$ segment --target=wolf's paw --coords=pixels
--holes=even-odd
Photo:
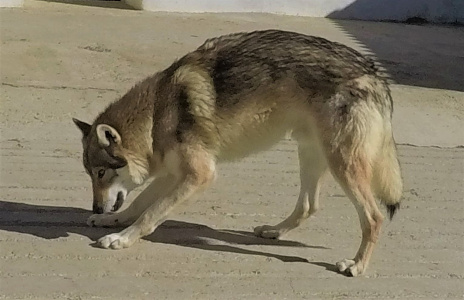
[[[107,249],[114,249],[116,250],[130,247],[135,241],[130,238],[130,235],[126,234],[122,234],[122,232],[120,233],[116,233],[107,235],[101,238],[97,241],[97,246]]]
[[[273,239],[279,239],[283,234],[284,233],[282,229],[279,229],[274,226],[266,225],[262,225],[264,226],[259,226],[254,228],[254,232],[256,236],[264,238]]]
[[[119,225],[118,218],[116,214],[114,213],[105,213],[103,214],[94,214],[89,217],[87,221],[87,225],[93,227],[115,227]]]
[[[343,260],[336,263],[336,265],[339,271],[344,274],[351,277],[355,277],[362,274],[364,270],[363,266],[358,261],[357,264],[354,260],[348,259],[343,259]]]

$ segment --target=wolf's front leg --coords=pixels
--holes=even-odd
[[[90,216],[87,221],[87,225],[94,227],[115,227],[128,226],[135,222],[140,215],[153,203],[172,192],[176,184],[176,177],[169,175],[163,177],[157,178],[142,191],[125,210],[115,213],[95,214]]]
[[[185,154],[181,156],[185,159],[180,162],[176,172],[177,183],[172,192],[165,196],[158,199],[146,209],[138,219],[129,227],[118,233],[107,235],[98,240],[98,245],[103,248],[118,249],[126,248],[130,246],[142,237],[151,234],[165,219],[171,210],[179,203],[191,197],[195,194],[203,190],[214,180],[215,174],[215,165],[214,160],[210,159],[205,153],[199,153],[195,152],[189,156]]]

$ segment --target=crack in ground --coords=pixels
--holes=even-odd
[[[109,88],[86,87],[81,88],[81,87],[61,86],[52,86],[48,87],[46,86],[27,84],[29,85],[17,85],[15,84],[2,82],[2,86],[8,86],[16,88],[28,88],[47,89],[58,90],[62,89],[83,90],[90,90],[107,91],[111,91],[118,92],[120,91],[115,89]]]
[[[417,145],[409,143],[396,143],[396,145],[403,146],[413,147],[420,148],[428,148],[445,149],[464,149],[464,145],[459,145],[448,147],[444,146],[430,145],[426,146],[422,145]]]

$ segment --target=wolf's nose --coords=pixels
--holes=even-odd
[[[99,207],[94,205],[93,208],[93,213],[96,214],[102,214],[104,212],[102,207]]]

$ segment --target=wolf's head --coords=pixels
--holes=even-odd
[[[128,193],[138,185],[141,184],[140,180],[134,179],[129,169],[128,163],[127,153],[122,144],[121,137],[116,129],[106,124],[97,124],[91,125],[76,119],[72,119],[83,134],[82,142],[83,146],[83,164],[87,174],[91,177],[93,193],[93,213],[103,213],[113,211],[117,211],[122,205]]]

